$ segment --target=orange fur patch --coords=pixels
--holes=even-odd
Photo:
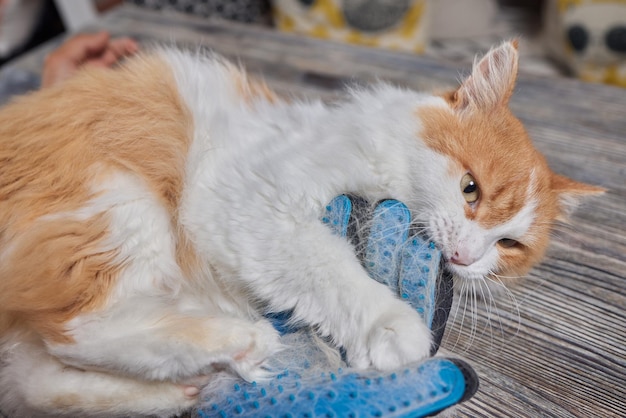
[[[62,324],[80,312],[96,309],[104,304],[122,266],[112,265],[116,251],[101,252],[102,242],[107,237],[108,220],[105,213],[81,222],[67,218],[42,220],[45,215],[68,213],[77,210],[93,197],[90,186],[110,170],[128,171],[141,177],[171,214],[173,226],[177,225],[177,210],[183,186],[185,162],[193,131],[192,118],[178,94],[173,76],[164,62],[154,55],[132,59],[120,69],[89,69],[60,85],[19,99],[0,112],[0,280],[0,326],[7,328],[19,320],[46,337],[59,341],[67,341]],[[193,264],[196,257],[181,231],[178,237],[177,257],[180,263]]]
[[[115,251],[103,251],[100,244],[106,236],[108,224],[105,214],[86,221],[74,221],[63,219],[36,222],[28,229],[20,232],[10,245],[8,260],[0,265],[0,301],[2,312],[26,323],[44,337],[57,341],[71,341],[61,332],[64,323],[81,311],[97,308],[113,283],[122,266],[113,265],[112,260],[116,255]]]

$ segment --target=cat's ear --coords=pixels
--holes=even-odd
[[[458,110],[474,109],[486,111],[507,104],[514,88],[518,69],[518,40],[512,40],[492,49],[481,59],[475,61],[471,75],[464,81],[459,88],[448,97],[453,107]]]
[[[598,195],[606,192],[606,189],[599,187],[586,184],[575,181],[567,177],[556,174],[553,174],[551,184],[552,190],[557,193],[559,201],[561,212],[558,219],[562,221],[566,221],[570,214],[579,204],[581,200],[587,197]]]

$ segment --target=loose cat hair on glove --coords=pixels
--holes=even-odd
[[[88,69],[62,84],[15,100],[0,112],[0,410],[12,417],[171,415],[195,405],[199,391],[216,371],[229,371],[249,381],[267,377],[265,361],[282,348],[276,331],[262,314],[292,310],[293,317],[344,350],[350,367],[389,370],[420,360],[429,355],[432,335],[417,313],[382,284],[368,277],[349,242],[335,235],[319,220],[327,202],[341,193],[353,193],[373,202],[390,197],[406,203],[417,225],[436,243],[456,280],[478,280],[493,275],[516,276],[525,274],[544,254],[553,224],[565,214],[577,198],[602,191],[553,173],[508,107],[517,72],[517,44],[508,41],[486,54],[456,91],[443,95],[422,94],[384,84],[350,91],[343,101],[329,105],[316,101],[284,101],[265,86],[218,56],[163,48],[133,58],[117,69]]]

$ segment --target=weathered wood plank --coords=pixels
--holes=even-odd
[[[457,408],[455,415],[461,417],[626,417],[626,90],[568,80],[545,79],[521,75],[512,103],[513,110],[522,120],[555,171],[609,189],[607,194],[585,204],[572,218],[570,225],[559,228],[546,260],[519,285],[511,288],[512,299],[504,296],[494,303],[474,301],[472,313],[462,313],[466,302],[462,300],[457,315],[451,318],[441,354],[466,358],[476,368],[481,380],[481,389],[473,399]],[[125,7],[116,10],[98,24],[114,33],[134,36],[145,43],[162,42],[213,49],[230,58],[237,59],[252,72],[261,75],[278,91],[298,97],[336,98],[346,83],[366,83],[381,79],[417,89],[443,89],[453,87],[466,68],[460,69],[422,57],[330,43],[296,36],[290,36],[261,28],[173,15],[160,15]],[[37,71],[49,45],[16,64]]]

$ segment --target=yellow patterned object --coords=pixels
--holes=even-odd
[[[334,40],[363,45],[419,53],[423,52],[428,42],[428,24],[429,0],[273,0],[273,12],[275,24],[280,30],[302,34],[324,39]]]
[[[550,0],[545,14],[547,18],[546,25],[547,42],[551,53],[571,69],[576,76],[583,80],[593,82],[599,82],[626,87],[626,0]]]

